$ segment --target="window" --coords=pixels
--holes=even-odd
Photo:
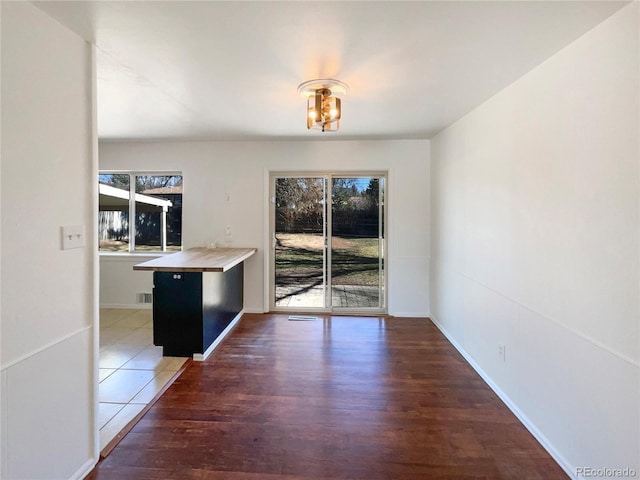
[[[99,251],[104,252],[141,252],[180,251],[182,246],[182,208],[183,178],[181,174],[119,173],[99,173]]]

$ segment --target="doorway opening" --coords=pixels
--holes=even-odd
[[[357,313],[386,313],[385,202],[386,174],[366,172],[354,174],[291,174],[273,173],[270,178],[271,204],[270,308],[276,311],[281,310]]]

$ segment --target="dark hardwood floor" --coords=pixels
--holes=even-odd
[[[287,315],[247,315],[205,363],[193,363],[90,475],[89,479],[226,479],[231,480],[320,479],[564,479],[568,477],[428,319],[396,318],[322,317],[314,321],[288,321]]]

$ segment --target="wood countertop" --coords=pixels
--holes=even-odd
[[[165,256],[141,263],[133,266],[133,270],[152,271],[187,272],[225,272],[253,255],[257,252],[257,248],[192,248],[181,252]]]

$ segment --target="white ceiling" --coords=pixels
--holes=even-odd
[[[229,1],[61,1],[33,3],[97,46],[99,137],[106,139],[250,139],[317,138],[321,136],[337,139],[392,138],[429,138],[624,6],[627,1],[407,1]],[[343,99],[343,119],[338,133],[306,131],[305,100],[296,93],[299,82],[328,76],[348,83],[351,93]]]

